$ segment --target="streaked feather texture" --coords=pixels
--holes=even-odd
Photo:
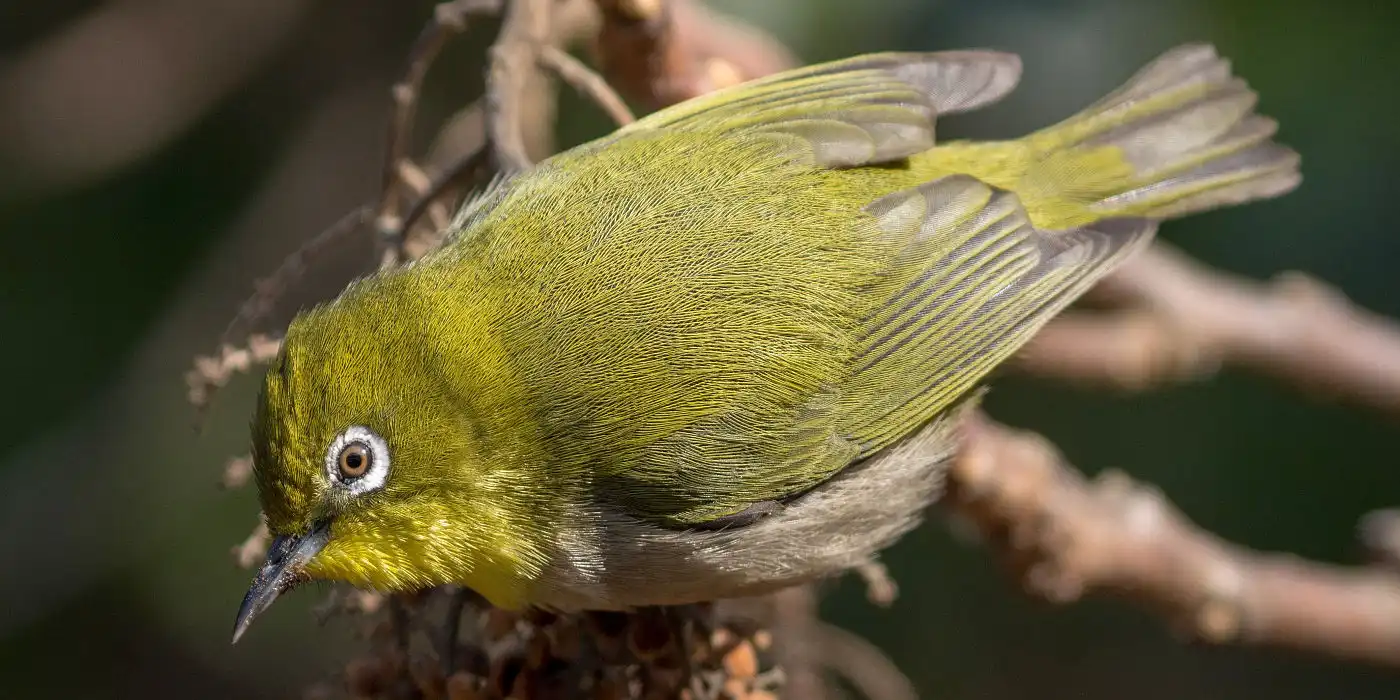
[[[299,317],[286,338],[286,361],[270,373],[254,431],[260,492],[274,532],[303,531],[314,519],[334,519],[331,540],[309,573],[388,589],[465,582],[500,604],[625,605],[750,591],[824,574],[868,557],[910,526],[932,495],[939,465],[949,452],[949,412],[969,404],[976,385],[1050,318],[1150,238],[1160,219],[1279,193],[1297,184],[1297,156],[1270,141],[1274,124],[1251,113],[1255,96],[1208,47],[1190,46],[1168,53],[1102,102],[1060,124],[1015,141],[935,144],[936,116],[985,106],[1008,93],[1020,74],[1019,60],[1001,53],[882,54],[806,68],[732,88],[659,112],[494,187],[464,210],[449,246],[408,267],[356,283],[334,302]],[[350,423],[379,429],[396,457],[386,488],[359,503],[328,503],[317,465],[328,440]],[[841,498],[873,498],[870,489],[849,486],[863,473],[914,495],[885,510]],[[645,596],[637,579],[648,565],[658,568]],[[763,537],[783,551],[759,557]],[[689,527],[725,526],[704,536]]]

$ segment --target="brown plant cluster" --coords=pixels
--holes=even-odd
[[[383,267],[414,259],[437,244],[455,206],[491,172],[517,172],[550,151],[553,81],[561,79],[622,125],[633,119],[623,96],[652,109],[793,66],[793,56],[774,39],[691,0],[455,0],[441,4],[410,54],[404,78],[391,89],[391,122],[381,195],[314,239],[265,280],[231,325],[217,356],[198,358],[188,377],[190,401],[201,409],[231,377],[275,356],[277,339],[249,331],[316,254],[358,226],[374,226]],[[1091,481],[1072,468],[1043,437],[1003,426],[980,414],[965,425],[963,449],[949,476],[948,508],[973,524],[1031,595],[1063,604],[1095,592],[1125,598],[1160,614],[1170,624],[1205,642],[1279,647],[1395,667],[1400,665],[1400,517],[1390,512],[1368,515],[1360,532],[1376,559],[1373,565],[1349,568],[1254,552],[1223,541],[1195,526],[1157,491],[1116,472]],[[349,614],[366,628],[369,651],[309,696],[368,698],[719,698],[822,697],[828,675],[840,675],[868,698],[894,700],[917,697],[907,680],[868,642],[817,620],[814,591],[803,587],[763,599],[621,614],[563,616],[495,611],[465,591],[433,591],[387,599],[364,592],[335,592],[324,608],[328,617]],[[1022,372],[1137,391],[1174,381],[1202,378],[1226,363],[1252,369],[1296,387],[1394,415],[1400,412],[1400,327],[1353,306],[1341,294],[1296,274],[1267,285],[1230,277],[1158,243],[1090,292],[1107,310],[1071,310],[1050,324],[1014,362]],[[408,151],[419,90],[439,50],[475,16],[503,16],[501,32],[491,50],[486,94],[447,122],[438,151],[414,160]],[[889,605],[897,589],[881,568],[861,569],[873,602]],[[268,542],[262,525],[233,554],[242,566],[256,566]],[[222,482],[230,489],[246,483],[252,463],[238,457],[227,464]],[[590,47],[598,72],[566,52],[578,43]]]
[[[604,613],[564,616],[538,611],[519,613],[494,609],[468,591],[441,590],[394,598],[387,606],[381,597],[360,592],[332,597],[322,609],[327,616],[348,612],[371,616],[365,630],[370,651],[348,663],[339,679],[310,688],[307,697],[418,698],[425,700],[497,700],[516,698],[621,700],[627,698],[660,698],[772,700],[785,679],[782,670],[774,666],[773,635],[748,618],[727,616],[720,605],[710,604],[668,609],[651,609],[634,614]]]

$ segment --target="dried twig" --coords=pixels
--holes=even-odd
[[[257,567],[263,562],[272,539],[265,519],[260,515],[259,522],[251,534],[241,543],[232,548],[231,553],[237,566],[244,569],[252,569]]]
[[[610,83],[626,94],[654,108],[668,106],[714,90],[793,67],[798,62],[784,46],[765,33],[721,15],[694,0],[595,0],[603,19],[595,47],[598,63]]]
[[[1361,521],[1358,527],[1358,534],[1369,555],[1376,564],[1387,567],[1400,574],[1400,509],[1384,509],[1367,514]]]
[[[623,100],[601,76],[563,50],[552,46],[545,46],[540,49],[539,58],[541,64],[553,71],[581,93],[591,98],[618,126],[632,123],[635,118]]]
[[[444,229],[445,224],[432,226],[430,235],[419,237],[410,235],[419,219],[434,206],[445,206],[441,204],[451,189],[478,178],[489,166],[491,151],[483,145],[459,158],[418,197],[413,206],[403,218],[396,236],[400,247],[399,260],[414,260],[440,242],[441,237],[447,233]]]
[[[404,77],[391,89],[392,106],[383,171],[382,191],[373,217],[381,239],[381,267],[390,267],[397,264],[402,237],[406,229],[402,224],[402,175],[408,155],[419,96],[428,71],[446,43],[453,36],[465,31],[467,18],[473,15],[500,12],[502,0],[452,0],[436,6],[433,19],[423,30],[411,51]]]
[[[185,374],[189,401],[198,411],[205,408],[214,391],[223,386],[236,374],[246,372],[255,364],[265,363],[277,356],[281,341],[258,333],[249,337],[243,346],[223,345],[218,356],[200,356],[195,358],[194,367]]]
[[[302,245],[284,260],[272,274],[254,283],[254,292],[242,305],[223,333],[221,343],[228,346],[238,334],[248,333],[258,323],[267,317],[292,284],[304,274],[309,264],[330,247],[340,243],[366,223],[370,214],[370,208],[366,205],[352,210]]]
[[[809,586],[802,586],[778,592],[771,597],[773,628],[781,667],[785,669],[788,677],[787,689],[793,698],[808,700],[822,700],[827,696],[825,684],[821,675],[825,656],[815,633],[821,624],[818,619],[818,603],[815,591]]]
[[[522,128],[526,116],[520,112],[525,100],[525,90],[537,68],[539,49],[546,45],[551,36],[551,0],[515,0],[508,5],[500,36],[492,48],[486,95],[487,129],[499,169],[508,173],[522,172],[530,167],[531,160],[526,150]]]
[[[10,44],[0,65],[0,94],[5,95],[5,108],[0,115],[0,157],[7,165],[0,177],[8,194],[24,191],[32,194],[91,183],[167,145],[242,86],[287,44],[315,4],[304,0],[186,0],[172,3],[94,3],[74,7],[74,13],[53,17],[64,22],[33,41]],[[112,86],[160,86],[156,89],[125,89],[114,92]]]
[[[1160,611],[1172,624],[1204,641],[1280,647],[1400,667],[1400,575],[1385,569],[1345,568],[1304,561],[1288,555],[1261,554],[1225,542],[1195,526],[1156,492],[1115,471],[1091,482],[1065,464],[1060,454],[1042,437],[1004,427],[981,417],[968,422],[963,452],[950,474],[950,505],[974,523],[1008,559],[1029,591],[1052,602],[1069,603],[1094,590],[1121,596]]]
[[[1063,315],[1043,329],[1018,359],[1022,368],[1038,374],[1109,383],[1138,390],[1163,381],[1204,375],[1224,363],[1255,369],[1297,386],[1400,416],[1400,324],[1354,307],[1343,295],[1310,278],[1295,273],[1281,276],[1271,284],[1261,284],[1209,269],[1161,243],[1143,252],[1100,285],[1094,294],[1122,309],[1102,316],[1082,312]]]
[[[911,682],[890,660],[879,648],[863,638],[839,627],[825,623],[816,625],[816,645],[820,648],[823,667],[848,681],[868,700],[918,700],[919,694]]]
[[[221,483],[225,489],[236,489],[245,486],[253,475],[253,462],[251,456],[246,455],[232,458],[226,461]]]
[[[873,604],[883,607],[892,606],[898,596],[898,588],[897,584],[890,575],[888,570],[881,562],[872,560],[857,568],[855,572],[863,581],[866,585],[867,599]]]

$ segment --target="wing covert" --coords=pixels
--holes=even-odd
[[[882,198],[868,206],[885,234],[902,239],[904,246],[872,293],[882,300],[866,320],[842,398],[843,435],[860,445],[862,457],[878,451],[951,406],[1000,363],[1025,344],[1036,331],[1122,259],[1150,239],[1157,225],[1149,219],[1114,219],[1063,231],[1037,230],[1015,195],[965,175],[954,175]]]

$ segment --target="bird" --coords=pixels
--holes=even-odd
[[[333,580],[385,592],[463,585],[502,609],[625,610],[761,594],[860,567],[921,522],[958,447],[958,422],[977,406],[987,378],[1055,315],[1150,241],[1163,220],[1287,193],[1301,182],[1298,153],[1273,141],[1277,122],[1253,112],[1258,96],[1209,44],[1170,49],[1105,97],[1063,121],[1013,140],[938,140],[938,118],[985,108],[1009,94],[1022,75],[1017,55],[989,50],[878,53],[793,69],[678,103],[490,184],[460,207],[443,246],[415,261],[352,281],[336,298],[297,314],[264,378],[249,430],[260,505],[274,541],[237,614],[234,641],[283,593],[309,580]]]

